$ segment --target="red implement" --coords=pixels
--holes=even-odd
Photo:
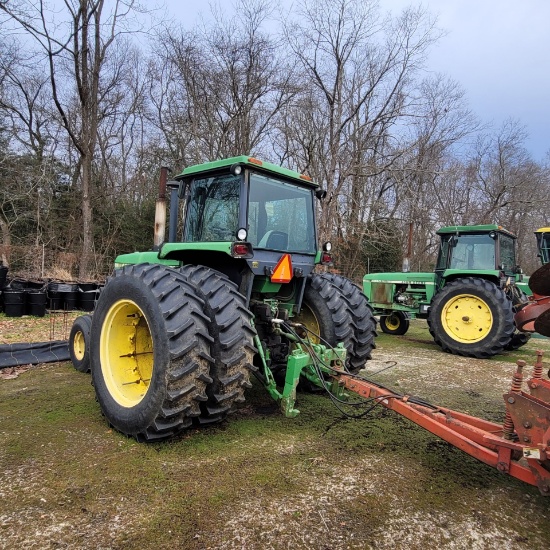
[[[550,381],[542,379],[542,351],[538,351],[532,378],[527,381],[530,393],[522,392],[524,361],[517,361],[517,368],[513,378],[511,390],[503,396],[506,404],[506,417],[503,424],[498,424],[445,408],[427,404],[415,398],[394,393],[371,382],[344,374],[337,376],[345,388],[363,397],[374,399],[387,408],[393,410],[474,457],[506,474],[538,487],[542,495],[550,497]]]

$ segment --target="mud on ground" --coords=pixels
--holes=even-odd
[[[209,549],[420,549],[430,545],[448,549],[544,548],[550,546],[550,498],[542,498],[537,489],[498,473],[392,412],[377,408],[361,420],[345,419],[324,395],[299,394],[300,416],[286,420],[260,386],[255,383],[243,407],[227,422],[199,431],[193,430],[173,442],[141,445],[108,429],[95,401],[89,376],[76,372],[69,363],[36,366],[14,378],[0,382],[0,548]],[[523,349],[487,360],[468,359],[442,353],[429,336],[425,323],[417,320],[405,337],[382,335],[365,372],[383,384],[445,406],[500,422],[504,411],[502,395],[508,389],[516,359],[521,358],[532,364],[536,349],[543,348],[550,362],[549,340],[531,340]]]

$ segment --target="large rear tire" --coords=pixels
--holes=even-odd
[[[380,317],[380,324],[381,330],[385,333],[393,335],[404,335],[408,331],[410,324],[409,320],[403,312],[399,311],[394,311],[388,315],[384,315]]]
[[[429,330],[437,344],[445,351],[459,355],[480,358],[487,358],[502,352],[509,343],[515,330],[512,305],[503,290],[491,282],[480,278],[466,277],[452,281],[436,294],[432,302],[428,319]]]
[[[210,370],[210,375],[213,380],[207,387],[206,392],[208,400],[200,405],[201,413],[197,420],[202,425],[222,420],[233,410],[236,405],[245,401],[245,390],[250,387],[250,372],[258,369],[252,364],[256,351],[253,340],[256,332],[252,324],[253,315],[246,307],[246,299],[238,290],[237,286],[223,274],[209,267],[186,265],[179,270],[196,289],[197,293],[205,302],[205,312],[209,319],[209,331],[214,340],[211,346],[211,354],[214,360]]]
[[[176,270],[159,265],[140,264],[126,266],[114,273],[105,286],[96,306],[91,333],[91,358],[92,380],[102,412],[113,427],[125,434],[143,441],[159,440],[172,436],[192,424],[192,419],[200,415],[200,403],[206,401],[206,386],[213,381],[209,375],[211,362],[210,347],[212,340],[208,332],[208,319],[203,311],[204,303],[197,295],[192,285]]]
[[[72,325],[69,337],[69,352],[71,360],[75,369],[80,372],[86,373],[90,371],[90,333],[92,322],[92,315],[83,315],[76,318]]]
[[[334,287],[338,290],[345,299],[349,307],[349,312],[353,321],[353,334],[349,348],[346,342],[346,347],[348,350],[348,369],[353,373],[357,373],[364,367],[367,360],[371,359],[372,355],[372,351],[376,348],[375,339],[377,335],[376,330],[376,321],[371,307],[366,296],[351,280],[339,275],[326,273],[321,275],[324,279],[329,280]]]
[[[293,319],[303,324],[311,331],[309,337],[313,342],[333,346],[340,342],[344,343],[347,350],[347,367],[350,372],[357,373],[364,365],[374,346],[375,322],[369,305],[351,289],[347,289],[347,296],[329,276],[314,274],[309,276],[306,285],[300,314]],[[346,285],[345,281],[355,288],[353,283],[339,276],[341,285]],[[350,299],[357,307],[357,312],[354,316]]]

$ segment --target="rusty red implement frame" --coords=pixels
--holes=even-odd
[[[550,496],[550,381],[542,378],[542,351],[538,351],[532,375],[526,384],[530,392],[522,392],[524,361],[517,361],[517,369],[513,376],[511,391],[503,395],[506,406],[506,416],[503,424],[498,424],[442,407],[426,405],[415,402],[415,398],[398,394],[365,380],[343,374],[337,376],[341,384],[347,389],[365,398],[373,399],[388,409],[393,410],[463,451],[500,471],[537,487],[543,495]]]

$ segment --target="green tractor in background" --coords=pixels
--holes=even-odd
[[[187,427],[221,421],[244,399],[245,390],[250,387],[250,374],[255,374],[288,417],[300,412],[294,407],[298,382],[306,389],[325,388],[334,370],[357,373],[371,356],[377,327],[370,305],[361,290],[344,277],[328,273],[313,273],[317,264],[331,264],[330,242],[318,247],[315,214],[315,199],[322,200],[325,194],[309,177],[250,157],[241,156],[186,168],[173,182],[167,182],[165,169],[157,210],[154,250],[117,256],[113,275],[108,279],[92,315],[79,316],[72,328],[69,348],[75,367],[83,372],[90,369],[97,399],[108,422],[116,429],[143,442],[167,438]],[[168,240],[164,240],[166,187],[170,190],[170,219]]]
[[[528,299],[525,293],[518,285],[523,279],[521,269],[517,266],[515,249],[516,237],[499,225],[479,225],[475,226],[454,226],[441,228],[437,233],[440,237],[440,248],[434,273],[378,273],[365,275],[363,281],[364,292],[377,315],[380,315],[380,327],[384,333],[399,335],[405,334],[409,327],[409,319],[420,318],[427,319],[430,332],[436,342],[445,351],[460,355],[486,359],[505,350],[517,349],[528,341],[529,335],[515,330],[514,314],[526,304]]]

